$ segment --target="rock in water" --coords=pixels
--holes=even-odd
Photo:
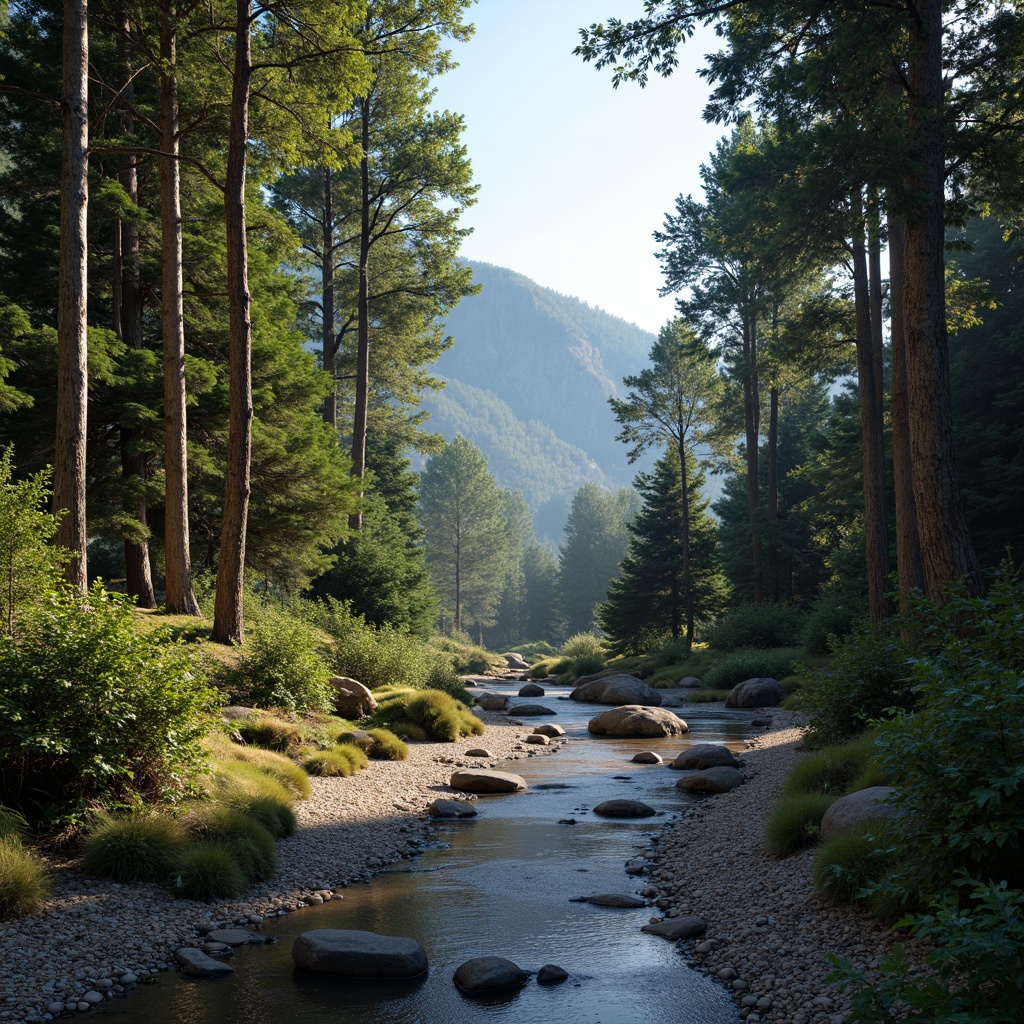
[[[477,816],[478,812],[474,806],[466,801],[449,800],[437,798],[427,808],[427,812],[431,817],[440,818],[467,818]]]
[[[688,730],[687,724],[668,709],[631,704],[615,708],[605,712],[590,720],[587,730],[592,734],[613,737],[667,737],[685,734]]]
[[[325,975],[369,979],[396,979],[417,977],[425,972],[428,966],[427,956],[422,946],[412,938],[387,936],[367,931],[331,929],[318,929],[301,934],[293,943],[292,956],[296,964],[312,972]]]
[[[708,793],[715,794],[729,792],[745,782],[742,772],[736,768],[721,766],[699,771],[689,772],[677,781],[676,787],[685,792]]]
[[[535,727],[533,731],[536,734],[543,735],[552,738],[560,737],[566,735],[566,730],[560,725],[550,723]]]
[[[624,894],[599,894],[588,897],[584,900],[590,904],[604,907],[623,908],[629,909],[645,907],[647,905],[645,901],[636,897]]]
[[[668,919],[657,923],[642,926],[641,931],[661,936],[673,941],[700,936],[706,932],[707,923],[703,918],[688,916]]]
[[[519,697],[541,697],[545,695],[545,689],[536,683],[530,682],[522,686],[518,692]]]
[[[525,792],[528,788],[524,779],[515,774],[485,769],[461,769],[453,773],[450,780],[450,786],[454,789],[469,792],[489,794],[498,793]]]
[[[582,702],[620,706],[628,704],[638,704],[657,708],[663,702],[660,694],[637,677],[620,673],[596,678],[581,677],[570,695],[570,699]]]
[[[194,947],[186,947],[176,950],[175,958],[186,974],[197,977],[215,977],[235,972],[234,968],[220,960],[213,959],[201,950]]]
[[[543,716],[556,714],[556,712],[540,704],[529,703],[511,707],[511,712],[518,716]]]
[[[718,744],[703,743],[693,745],[680,753],[670,764],[671,768],[681,770],[700,770],[723,766],[737,768],[738,763],[734,755],[726,746]]]
[[[749,679],[736,685],[730,692],[724,705],[729,708],[747,708],[777,706],[782,702],[783,696],[781,686],[777,680],[765,677]]]
[[[509,701],[508,695],[489,693],[483,693],[475,697],[475,704],[484,710],[493,711],[498,711],[505,710]]]
[[[530,976],[513,962],[505,958],[494,956],[487,956],[472,959],[462,964],[455,972],[453,978],[455,984],[462,991],[468,993],[480,993],[521,989],[527,982]]]
[[[637,818],[653,816],[657,813],[655,809],[642,802],[628,799],[612,799],[603,802],[594,807],[594,813],[602,817],[623,818]]]
[[[537,973],[537,983],[541,985],[551,985],[561,983],[568,979],[569,975],[562,967],[552,964],[546,964],[541,967]]]
[[[663,763],[663,759],[656,752],[650,751],[643,751],[638,753],[631,759],[633,763],[644,764],[659,764]]]

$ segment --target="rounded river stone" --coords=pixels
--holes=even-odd
[[[414,978],[424,973],[428,966],[427,956],[422,946],[412,938],[387,936],[361,930],[317,929],[302,934],[296,939],[292,949],[292,957],[296,964],[312,972],[326,975],[369,979]]]
[[[480,993],[521,989],[527,982],[530,976],[516,964],[506,958],[495,956],[485,956],[472,959],[462,964],[453,975],[454,984],[462,991],[468,993]]]

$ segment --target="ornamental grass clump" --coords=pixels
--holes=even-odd
[[[265,714],[254,720],[235,722],[235,731],[244,743],[257,746],[269,750],[286,754],[292,753],[300,747],[304,740],[304,730],[297,724],[275,716]]]
[[[885,841],[886,831],[880,822],[869,823],[854,831],[838,834],[822,844],[816,853],[812,868],[816,892],[822,897],[838,903],[848,904],[867,897],[868,891],[882,879],[892,865],[893,859],[890,842]]]
[[[45,864],[23,847],[20,838],[9,835],[0,839],[0,921],[30,915],[40,910],[51,889],[48,872]]]
[[[370,758],[376,760],[401,761],[407,758],[409,750],[407,744],[391,731],[383,728],[375,728],[367,732],[372,741],[367,753]]]
[[[415,740],[424,739],[434,742],[450,742],[469,735],[481,735],[484,730],[483,724],[471,711],[444,692],[433,690],[418,691],[406,688],[385,693],[372,717],[373,726],[389,728],[396,735]]]
[[[326,750],[316,752],[308,756],[304,762],[305,770],[313,775],[327,777],[350,777],[367,766],[368,762],[367,756],[359,747],[352,743],[340,743]]]
[[[234,805],[250,817],[262,824],[274,838],[283,838],[294,834],[297,828],[297,819],[295,813],[289,805],[267,797],[253,797],[242,799]]]
[[[261,823],[238,808],[220,804],[205,805],[198,804],[193,806],[187,822],[190,832],[201,844],[220,843],[230,851],[233,859],[247,882],[266,880],[273,875],[277,867],[277,854],[273,836]]]
[[[842,744],[830,746],[809,754],[792,769],[784,784],[784,794],[790,796],[802,793],[825,793],[835,796],[854,791],[854,784],[861,776],[865,776],[877,749],[874,733],[866,732],[860,737]]]
[[[83,860],[85,869],[88,873],[121,882],[140,881],[160,881],[168,876],[188,842],[187,830],[181,822],[167,815],[154,813],[128,817],[115,817],[104,814],[98,816],[83,842]]]
[[[210,754],[214,770],[213,790],[227,783],[250,790],[262,787],[259,775],[282,787],[294,796],[305,799],[311,794],[309,779],[300,767],[288,757],[262,748],[245,746],[233,742],[221,733],[211,733],[204,742]],[[270,790],[264,787],[268,796]]]
[[[765,842],[768,852],[777,858],[782,858],[814,844],[819,839],[821,821],[826,811],[835,800],[835,796],[817,793],[806,793],[783,798],[776,806],[769,817],[765,830]]]
[[[221,898],[234,898],[242,895],[247,887],[246,877],[236,858],[235,850],[225,842],[211,841],[190,846],[183,851],[171,876],[171,890],[178,896],[204,901]]]
[[[28,832],[28,824],[23,815],[12,809],[0,805],[0,839],[12,838],[17,839],[24,839]]]

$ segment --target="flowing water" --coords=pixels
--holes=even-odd
[[[691,802],[673,786],[679,775],[665,767],[631,764],[635,752],[652,748],[669,760],[690,742],[718,741],[738,748],[751,732],[750,714],[689,706],[679,712],[691,726],[688,737],[665,740],[619,740],[588,737],[586,721],[603,709],[557,699],[568,691],[554,689],[538,701],[550,707],[570,738],[557,753],[509,763],[506,768],[526,778],[529,793],[477,798],[478,818],[437,823],[438,845],[410,863],[345,890],[344,898],[264,923],[264,934],[278,938],[276,944],[239,947],[231,961],[236,973],[218,980],[197,980],[178,973],[164,973],[126,998],[107,1002],[97,1012],[133,1024],[310,1024],[346,1022],[353,1024],[538,1024],[555,1021],[578,1024],[738,1024],[737,1008],[724,989],[688,967],[671,942],[639,932],[655,909],[606,909],[570,899],[604,892],[636,895],[645,883],[623,869],[644,842],[678,817]],[[294,968],[289,951],[299,933],[316,928],[360,929],[415,938],[425,947],[431,967],[425,978],[409,983],[370,983],[313,976]],[[566,983],[548,988],[532,982],[516,994],[484,999],[463,997],[450,978],[463,961],[481,955],[503,955],[531,972],[548,962],[562,965],[571,975]],[[597,818],[590,808],[614,796],[640,799],[659,810],[659,817],[626,822]],[[517,693],[518,682],[503,691]],[[526,725],[550,720],[529,718]]]

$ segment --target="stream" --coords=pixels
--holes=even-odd
[[[436,843],[420,857],[379,873],[371,882],[349,886],[342,899],[266,921],[261,930],[277,943],[238,947],[230,961],[236,973],[214,980],[193,979],[177,971],[161,974],[126,997],[104,1003],[95,1012],[129,1024],[336,1024],[459,1024],[463,1022],[605,1024],[738,1024],[737,1006],[722,986],[688,967],[672,942],[639,932],[657,908],[615,909],[570,901],[574,897],[606,893],[638,894],[647,882],[624,872],[624,864],[693,802],[673,786],[679,776],[664,765],[647,766],[630,763],[635,752],[654,749],[667,760],[694,742],[725,742],[738,751],[753,732],[750,713],[691,705],[678,711],[691,727],[686,738],[632,740],[589,737],[585,725],[604,708],[561,700],[569,691],[551,687],[544,698],[515,698],[514,703],[540,703],[555,710],[555,716],[521,719],[528,728],[552,720],[567,730],[567,740],[557,752],[497,765],[524,777],[529,793],[477,797],[478,818],[436,822]],[[412,982],[365,982],[313,976],[295,968],[289,952],[297,935],[315,928],[359,929],[415,938],[424,946],[431,966],[427,975]],[[534,972],[548,962],[567,969],[570,980],[554,987],[529,984],[517,994],[486,998],[463,996],[450,980],[455,969],[468,958],[501,955]],[[590,809],[604,799],[637,798],[657,808],[660,817],[625,821],[598,818]],[[520,682],[487,685],[489,691],[517,694]]]

